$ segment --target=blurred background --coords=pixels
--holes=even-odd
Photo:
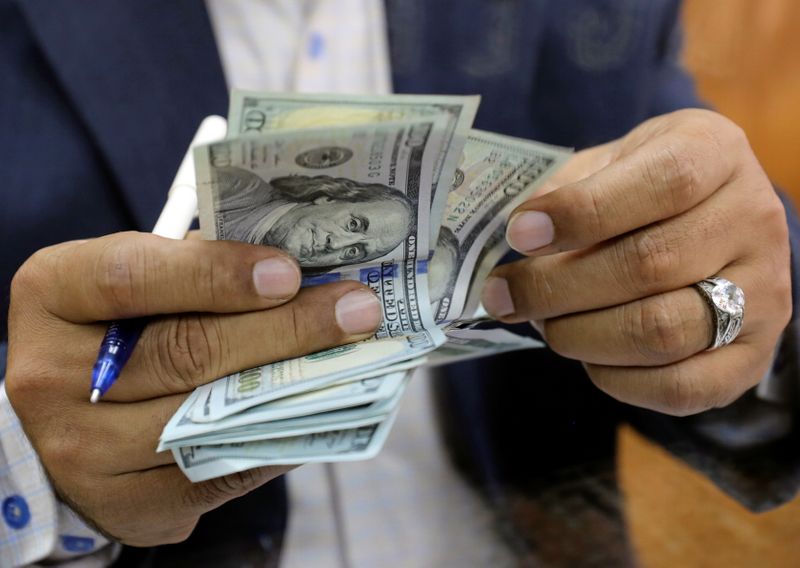
[[[800,160],[797,153],[800,148],[800,37],[797,30],[800,23],[800,3],[795,0],[727,0],[723,3],[700,0],[687,0],[684,5],[685,49],[685,63],[697,78],[700,93],[720,110],[744,127],[757,154],[768,173],[776,183],[792,194],[796,203],[800,203]]]
[[[719,111],[733,119],[745,129],[756,153],[771,179],[800,204],[800,5],[797,0],[727,0],[720,2],[705,0],[686,0],[683,15],[685,30],[685,63],[696,77],[700,93]],[[788,568],[800,567],[800,499],[772,511],[758,515],[747,511],[701,476],[628,428],[619,431],[621,452],[618,461],[631,537],[643,568],[750,567]]]

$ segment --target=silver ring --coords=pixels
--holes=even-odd
[[[727,279],[719,277],[711,277],[694,284],[711,308],[713,315],[713,337],[710,345],[706,350],[713,350],[729,344],[735,340],[743,325],[745,300],[743,290]]]

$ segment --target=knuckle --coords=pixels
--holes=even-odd
[[[251,469],[226,475],[203,482],[195,486],[191,494],[194,505],[198,505],[204,509],[211,510],[231,499],[239,496],[257,487],[263,479],[256,470]]]
[[[146,300],[145,290],[147,285],[142,275],[147,274],[148,254],[142,239],[118,238],[110,238],[98,255],[94,267],[94,277],[95,293],[102,303],[123,315],[128,314],[135,314],[137,302]]]
[[[291,302],[280,309],[283,318],[277,318],[275,323],[278,327],[274,336],[280,339],[279,344],[281,353],[292,355],[307,354],[310,348],[318,346],[309,344],[313,338],[319,337],[318,330],[316,334],[311,328],[320,324],[319,314],[330,307],[314,302]],[[343,332],[329,330],[322,336],[326,342],[338,342],[344,339]]]
[[[176,544],[184,541],[191,535],[199,521],[199,517],[193,517],[190,521],[184,522],[176,521],[166,527],[162,518],[157,524],[145,524],[141,522],[135,523],[131,526],[127,526],[117,529],[113,535],[113,539],[127,546],[142,547],[151,547],[170,544]]]
[[[663,189],[655,196],[661,203],[662,208],[669,211],[680,211],[686,208],[688,204],[697,200],[700,183],[700,167],[698,163],[698,158],[689,145],[680,143],[663,144],[657,153],[649,160],[645,162],[644,172],[645,182],[651,187]]]
[[[712,110],[695,108],[696,109],[684,109],[675,113],[685,119],[680,122],[681,127],[681,131],[687,132],[695,136],[705,136],[714,139],[719,142],[723,140],[738,136],[742,138],[746,138],[744,130],[728,117]]]
[[[58,279],[59,271],[65,268],[58,263],[64,249],[63,245],[53,245],[36,251],[18,268],[11,281],[10,288],[12,305],[17,301],[27,298],[31,295],[43,293],[46,285]]]
[[[10,286],[10,295],[12,303],[28,296],[28,294],[37,289],[43,275],[42,265],[44,261],[40,258],[43,252],[39,251],[32,256],[17,270],[12,279]]]
[[[789,231],[787,221],[785,208],[779,197],[774,192],[773,188],[770,186],[768,190],[770,194],[763,212],[763,222],[762,226],[772,231],[774,241],[788,245],[789,239]]]
[[[731,119],[721,114],[711,111],[705,111],[703,114],[703,120],[698,123],[699,134],[704,136],[704,138],[715,143],[720,152],[725,145],[742,148],[749,148],[749,143],[747,135],[744,129]]]
[[[17,414],[24,420],[30,406],[34,405],[33,412],[38,411],[36,402],[41,399],[42,395],[52,389],[55,380],[53,376],[42,364],[32,360],[15,358],[9,364],[5,380],[5,388],[9,401]]]
[[[774,279],[773,286],[775,286],[775,293],[773,297],[777,302],[780,315],[777,320],[780,329],[785,328],[790,323],[793,309],[792,286],[791,276],[789,269],[783,269],[783,275]]]
[[[564,330],[562,328],[562,321],[558,318],[541,320],[542,334],[546,339],[548,348],[557,354],[570,359],[570,348],[571,342],[565,336]]]
[[[228,291],[223,284],[232,280],[235,275],[229,274],[223,275],[224,267],[216,264],[214,255],[205,254],[203,255],[198,255],[191,265],[191,270],[190,283],[193,287],[192,291],[194,296],[201,301],[210,305],[216,305],[219,300],[225,297]]]
[[[285,347],[290,353],[297,353],[303,351],[306,345],[308,336],[306,318],[306,311],[300,304],[292,303],[288,311],[289,317],[288,327],[290,332],[285,337],[286,342]]]
[[[189,508],[198,507],[205,511],[210,510],[219,505],[219,495],[215,485],[210,482],[215,480],[211,480],[194,485],[185,493],[185,505]]]
[[[516,270],[513,277],[508,278],[511,290],[516,317],[528,320],[539,320],[561,315],[564,283],[560,285],[553,280],[554,271],[546,270],[547,259],[531,258],[520,262],[521,270]]]
[[[546,339],[548,348],[555,353],[563,357],[577,360],[581,360],[581,354],[576,347],[572,331],[575,327],[571,324],[569,316],[565,318],[554,318],[541,321],[542,330],[542,334]]]
[[[741,126],[726,118],[724,119],[725,130],[729,137],[730,141],[735,147],[750,151],[750,143],[745,130]]]
[[[183,542],[189,538],[194,530],[199,519],[194,519],[191,523],[173,527],[172,529],[162,535],[160,535],[156,542],[148,546],[167,544],[177,544]]]
[[[666,236],[662,228],[655,226],[636,233],[620,241],[620,246],[617,253],[622,269],[619,275],[623,276],[622,284],[634,293],[650,292],[658,290],[680,266],[681,262],[679,248],[673,245]]]
[[[757,285],[752,286],[754,290],[758,290],[763,296],[769,298],[773,307],[780,315],[771,319],[782,328],[788,323],[791,316],[792,306],[791,248],[789,242],[789,231],[784,207],[779,198],[773,194],[773,198],[761,218],[761,225],[767,233],[768,245],[760,240],[760,248],[756,250],[756,254],[762,255],[766,252],[769,257],[765,259],[767,266],[757,278]],[[760,291],[771,291],[768,295]]]
[[[689,145],[695,148],[696,163],[700,165],[701,161],[706,163],[717,162],[733,166],[739,162],[738,157],[745,153],[752,153],[748,139],[744,129],[730,119],[716,112],[702,109],[696,109],[691,112],[693,120],[687,123],[688,127],[683,130],[683,134],[687,136]],[[737,156],[737,160],[731,160],[731,156]]]
[[[693,376],[681,372],[676,369],[666,377],[662,397],[664,405],[662,412],[674,416],[682,417],[696,414],[715,407],[719,397],[709,385],[713,386],[713,382],[704,382]]]
[[[670,306],[664,297],[656,297],[647,299],[639,304],[638,308],[630,308],[632,323],[628,328],[631,332],[632,343],[640,354],[647,359],[659,362],[667,362],[676,360],[686,354],[690,348],[689,341],[689,336],[680,312],[675,306]]]
[[[70,427],[63,422],[56,425],[48,424],[48,434],[37,440],[36,448],[42,463],[50,473],[69,471],[73,473],[85,470],[87,452],[91,441],[84,436],[81,429]]]
[[[173,390],[176,380],[182,391],[190,391],[205,380],[221,375],[221,362],[227,352],[227,345],[218,320],[214,316],[192,315],[184,315],[168,320],[161,330],[161,337],[157,338],[155,354],[157,375],[167,384],[168,390]]]
[[[568,211],[580,212],[580,222],[575,228],[580,228],[580,231],[586,235],[587,240],[594,241],[607,238],[610,230],[606,227],[609,219],[609,215],[605,212],[596,192],[587,187],[583,187],[583,184],[579,183],[574,190],[569,193],[570,201],[570,205],[564,209]],[[553,198],[561,197],[564,193],[554,192]]]

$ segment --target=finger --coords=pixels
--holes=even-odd
[[[682,361],[661,367],[617,367],[586,364],[587,372],[596,386],[616,399],[633,405],[677,416],[684,416],[727,405],[761,380],[767,371],[772,360],[770,347],[763,342],[759,343],[738,340],[731,344],[714,351],[703,352]]]
[[[348,281],[303,289],[293,301],[272,309],[231,315],[185,315],[163,319],[148,326],[130,360],[112,389],[104,397],[110,401],[133,401],[192,391],[196,387],[232,373],[276,361],[302,356],[338,345],[372,337],[382,318],[381,304],[371,290],[355,282]],[[75,395],[86,397],[86,385],[75,385]]]
[[[751,244],[753,235],[744,230],[734,231],[735,224],[730,212],[739,209],[726,201],[734,198],[720,194],[688,212],[586,250],[525,259],[496,268],[486,283],[482,297],[485,308],[492,315],[508,322],[543,319],[622,304],[653,295],[685,287],[716,273],[743,254]],[[757,227],[747,224],[749,232]]]
[[[295,295],[300,285],[300,272],[296,262],[282,252],[274,248],[227,241],[178,241],[140,233],[121,233],[83,242],[60,245],[41,250],[31,258],[21,272],[25,286],[18,285],[17,289],[27,288],[26,293],[35,293],[47,310],[64,319],[77,323],[160,314],[196,311],[209,312],[233,312],[269,308],[285,302]]]
[[[618,306],[549,319],[542,322],[544,335],[550,348],[562,356],[594,364],[620,366],[658,366],[682,360],[707,348],[710,344],[712,335],[710,309],[695,288],[684,288],[679,290],[653,296]]]
[[[694,285],[618,306],[546,320],[540,323],[549,346],[563,356],[592,364],[614,366],[659,366],[683,360],[708,348],[711,344],[714,331],[714,315],[705,298]],[[781,326],[782,303],[775,300],[783,294],[782,284],[774,279],[762,277],[769,272],[764,265],[733,265],[722,270],[719,275],[733,282],[742,289],[747,303],[746,315],[739,336],[739,341],[760,335],[764,330]]]
[[[372,291],[355,282],[342,282],[303,289],[292,302],[270,310],[223,316],[205,315],[170,318],[147,328],[129,364],[114,389],[107,394],[110,400],[138,400],[174,393],[188,392],[201,385],[234,372],[264,364],[300,356],[345,343],[362,340],[371,336],[381,321],[381,305]]]
[[[381,304],[370,289],[356,282],[346,281],[303,289],[293,301],[273,309],[235,314],[185,314],[152,319],[145,329],[120,377],[103,398],[108,401],[131,402],[190,391],[198,386],[243,369],[300,356],[371,337],[382,320]],[[77,326],[56,318],[44,328],[30,331],[60,338],[59,349],[54,352],[50,347],[52,339],[45,341],[33,340],[24,357],[15,356],[14,375],[6,386],[22,405],[25,400],[62,399],[86,401],[91,373],[107,325],[101,323]]]
[[[194,504],[195,509],[202,514],[217,508],[231,499],[237,498],[286,473],[296,468],[298,466],[264,466],[230,474],[225,476],[193,484],[188,489],[186,495],[189,502]]]
[[[625,152],[610,164],[588,177],[527,201],[511,215],[507,231],[507,240],[512,248],[526,254],[548,254],[587,247],[649,224],[677,215],[694,207],[731,179],[735,171],[732,157],[736,156],[744,138],[738,129],[725,127],[722,134],[715,134],[714,128],[720,129],[719,125],[709,126],[704,118],[699,124],[683,125],[669,130]],[[716,118],[716,122],[728,123]]]

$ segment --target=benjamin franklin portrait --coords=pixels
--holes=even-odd
[[[459,242],[448,227],[441,226],[436,248],[430,262],[428,274],[429,298],[433,305],[444,297],[452,294],[461,261]]]
[[[219,212],[224,220],[225,238],[281,248],[296,258],[304,269],[327,269],[337,266],[360,263],[380,258],[394,249],[411,233],[415,217],[413,204],[407,196],[396,189],[377,183],[361,183],[350,179],[325,176],[283,176],[266,181],[252,172],[234,167],[215,168],[215,174],[220,185]]]

